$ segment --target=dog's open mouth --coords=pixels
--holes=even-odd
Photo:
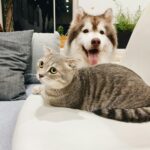
[[[98,64],[99,54],[100,50],[99,52],[99,49],[94,48],[89,50],[85,49],[83,45],[83,49],[87,56],[88,60],[91,65],[95,65]]]

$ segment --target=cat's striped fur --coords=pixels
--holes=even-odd
[[[144,122],[150,120],[150,87],[135,73],[127,68],[119,65],[113,64],[103,64],[88,68],[83,68],[79,70],[75,69],[73,64],[74,62],[63,56],[51,54],[44,56],[40,61],[44,62],[43,68],[39,68],[37,72],[43,76],[40,80],[43,84],[43,89],[42,87],[41,94],[45,101],[51,105],[59,107],[66,107],[84,110],[89,111],[101,116],[122,121],[131,122]],[[51,80],[56,80],[62,84],[65,84],[60,89],[53,86],[49,83],[53,81]],[[50,68],[55,66],[57,70],[56,74],[49,73]],[[69,80],[65,79],[68,76],[71,78]],[[64,71],[66,76],[64,77]],[[64,78],[64,79],[57,79],[59,78]],[[61,81],[64,80],[64,82]]]
[[[140,122],[138,123],[143,122],[145,122],[150,121],[150,107],[139,107],[141,108],[125,109],[121,109],[117,108],[117,109],[112,108],[111,110],[111,108],[109,109],[110,108],[99,109],[92,112],[94,113],[101,116],[112,119],[115,119],[120,121],[131,122],[136,122],[134,123]]]

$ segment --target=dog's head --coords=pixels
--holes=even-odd
[[[80,9],[73,20],[70,27],[68,34],[68,45],[71,46],[72,42],[75,40],[77,40],[77,42],[81,47],[88,59],[90,64],[97,64],[98,57],[101,52],[106,50],[111,47],[112,50],[116,48],[117,46],[117,39],[116,30],[113,24],[112,19],[113,21],[113,16],[112,9],[110,9],[106,10],[103,14],[96,16],[92,16],[84,12],[83,9]]]

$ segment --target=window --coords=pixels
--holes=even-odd
[[[73,3],[72,5],[72,0],[56,0],[56,29],[57,29],[61,26],[63,27],[64,33],[64,34],[68,32],[67,31],[69,27],[70,23],[72,19],[72,7]]]
[[[53,0],[14,0],[13,6],[13,10],[14,30],[18,30],[33,29],[38,32],[53,32]]]
[[[64,34],[67,32],[70,22],[72,19],[72,10],[73,0],[13,0],[13,27],[15,31],[20,30],[34,29],[37,32],[52,32],[56,30],[59,26],[63,27],[64,33]],[[2,4],[4,8],[9,2],[9,0],[2,0]],[[4,15],[3,14],[4,21],[6,20]],[[7,24],[5,21],[4,26]]]

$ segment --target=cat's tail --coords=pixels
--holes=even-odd
[[[113,119],[120,121],[128,122],[139,123],[146,122],[150,121],[150,107],[141,107],[143,108],[127,109],[106,109],[108,108],[99,109],[92,112],[98,115],[106,118]]]

